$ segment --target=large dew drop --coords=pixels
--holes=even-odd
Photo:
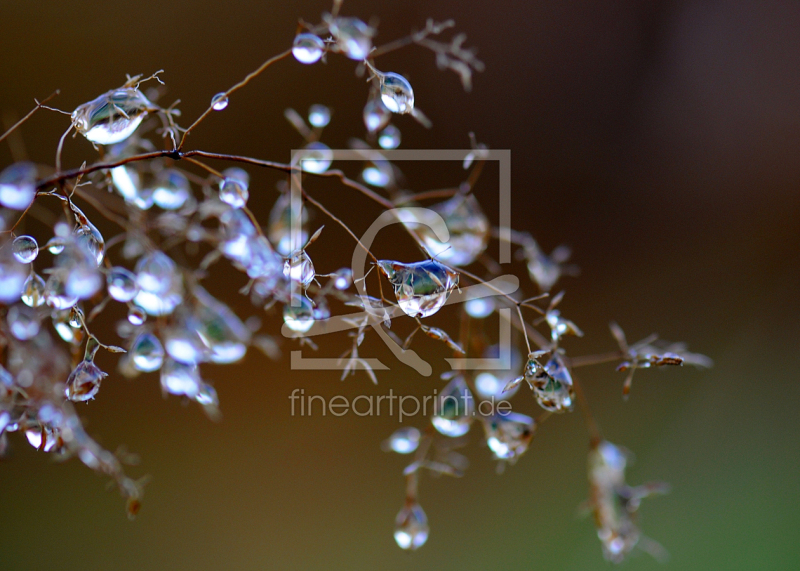
[[[304,64],[313,64],[320,60],[324,51],[324,43],[322,39],[315,35],[310,33],[301,33],[296,36],[293,43],[292,53],[297,60]]]
[[[126,139],[133,134],[148,113],[159,110],[138,89],[131,87],[126,87],[109,91],[94,100],[80,106],[72,113],[71,118],[74,128],[91,142],[104,145],[116,144]]]
[[[285,278],[299,283],[301,286],[306,287],[314,280],[315,274],[315,270],[312,262],[306,251],[301,251],[292,255],[285,260],[283,272]]]
[[[21,296],[21,300],[30,307],[38,307],[45,303],[45,283],[42,277],[34,272],[32,272],[24,282]]]
[[[11,165],[0,173],[0,204],[5,207],[16,210],[25,210],[34,200],[36,193],[36,168],[33,163],[25,162],[19,162]]]
[[[396,73],[388,72],[380,78],[380,87],[381,99],[386,108],[393,113],[402,114],[412,113],[414,106],[414,95],[413,90],[409,82],[402,76]]]
[[[141,257],[135,266],[136,279],[139,291],[134,298],[134,303],[151,315],[157,316],[170,314],[181,303],[183,291],[181,276],[177,271],[174,261],[161,251],[155,251]]]
[[[429,533],[429,527],[426,514],[418,503],[414,502],[406,505],[398,514],[396,518],[394,536],[396,542],[402,549],[411,550],[415,550],[422,546],[427,541]]]
[[[465,381],[463,376],[457,376],[450,381],[437,397],[435,412],[431,419],[432,424],[440,433],[450,437],[457,437],[462,436],[468,432],[475,413],[474,406],[474,398]]]
[[[427,317],[433,315],[444,305],[452,291],[458,286],[459,274],[452,269],[434,260],[425,261],[409,264],[405,264],[394,261],[383,260],[378,262],[378,266],[394,287],[396,297],[400,308],[408,315],[412,317]]]
[[[525,380],[529,383],[540,406],[552,412],[559,412],[571,411],[574,405],[574,390],[571,375],[567,367],[559,353],[554,352],[551,358],[543,368],[534,357],[529,359],[524,372]]]
[[[527,450],[535,430],[535,423],[533,419],[524,415],[512,412],[505,414],[498,414],[488,418],[484,421],[487,443],[497,459],[510,461],[514,461]]]
[[[304,296],[300,295],[294,295],[290,303],[285,304],[283,311],[284,322],[289,329],[298,333],[304,333],[310,330],[314,323],[314,309],[311,301]]]
[[[138,292],[138,286],[136,282],[136,275],[132,272],[122,267],[113,267],[108,271],[107,278],[107,287],[109,295],[114,300],[125,303],[130,301],[135,297]]]
[[[12,250],[15,257],[22,263],[30,263],[34,261],[38,255],[39,251],[38,244],[34,237],[26,235],[16,237],[12,244]]]
[[[150,372],[155,371],[161,368],[164,358],[165,353],[162,344],[156,336],[148,332],[143,332],[138,335],[131,344],[129,351],[129,357],[132,361],[134,367],[138,370],[144,372]]]
[[[90,360],[84,360],[72,371],[67,380],[65,394],[68,399],[74,402],[81,402],[93,399],[99,389],[102,379],[108,375],[102,371]]]

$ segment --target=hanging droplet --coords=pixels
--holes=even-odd
[[[160,380],[162,388],[166,393],[177,395],[185,395],[191,398],[195,398],[198,394],[203,383],[196,365],[179,363],[171,359],[166,359],[161,368],[161,373]]]
[[[0,204],[5,207],[16,210],[25,210],[33,201],[36,195],[36,168],[34,164],[29,162],[21,162],[10,165],[0,173]]]
[[[431,421],[436,430],[448,437],[458,437],[467,433],[475,414],[474,405],[474,398],[463,377],[459,375],[455,377],[450,381],[436,398],[435,414],[431,417]]]
[[[197,334],[209,353],[209,358],[211,362],[223,364],[239,361],[245,354],[251,338],[251,332],[229,307],[212,296],[200,286],[194,286],[193,293],[196,304],[194,308],[193,316],[197,323]]]
[[[198,334],[199,323],[190,315],[185,315],[182,320],[164,331],[164,344],[168,355],[173,359],[181,363],[196,365],[207,360],[207,350]]]
[[[72,371],[67,380],[65,394],[68,399],[74,402],[81,402],[89,400],[93,398],[99,390],[102,379],[108,375],[101,370],[90,360],[84,360]]]
[[[459,274],[450,268],[434,260],[430,260],[409,264],[405,264],[394,261],[383,260],[378,262],[378,267],[394,287],[396,297],[400,308],[408,315],[412,317],[427,317],[433,315],[444,305],[452,291],[458,286]]]
[[[78,345],[82,339],[82,331],[74,329],[69,325],[70,311],[68,310],[54,310],[51,315],[52,322],[55,329],[61,339],[68,343]]]
[[[236,209],[244,207],[249,198],[249,174],[241,168],[233,167],[221,172],[224,178],[220,183],[220,187],[219,196],[220,200]]]
[[[141,192],[140,180],[138,172],[134,169],[124,165],[113,167],[110,171],[113,185],[126,202],[134,202]]]
[[[24,282],[21,296],[21,300],[30,307],[39,307],[45,303],[45,283],[43,278],[34,272],[32,272]]]
[[[393,113],[402,114],[406,114],[412,112],[414,107],[414,95],[413,90],[409,82],[402,76],[396,73],[389,72],[380,77],[380,87],[381,99],[386,108]]]
[[[146,318],[146,314],[142,308],[135,306],[131,306],[129,310],[127,318],[130,324],[137,326],[141,325],[145,322]]]
[[[394,172],[391,163],[385,160],[379,160],[369,163],[363,170],[361,176],[365,183],[381,188],[384,188],[394,183]]]
[[[165,169],[159,173],[156,179],[155,185],[152,190],[152,197],[153,203],[165,210],[176,210],[180,208],[184,205],[191,195],[191,191],[189,182],[185,175],[176,169]]]
[[[297,60],[304,64],[313,64],[320,60],[324,52],[324,43],[322,39],[315,35],[310,33],[301,33],[296,36],[293,43],[292,53]]]
[[[414,452],[418,447],[421,435],[418,429],[414,427],[402,427],[395,431],[383,444],[384,449],[393,451],[400,454],[408,454]]]
[[[138,292],[138,286],[136,282],[136,275],[132,272],[122,267],[112,267],[107,274],[107,288],[110,297],[117,301],[125,303],[130,301],[135,297]]]
[[[136,279],[139,290],[133,302],[151,315],[166,315],[172,313],[183,298],[182,282],[173,260],[161,251],[157,250],[141,257],[135,267]]]
[[[529,358],[525,371],[525,378],[531,386],[538,403],[547,410],[559,413],[572,410],[574,403],[574,391],[571,375],[559,353],[555,352],[543,368],[534,358]]]
[[[56,450],[59,446],[59,437],[56,430],[49,426],[41,425],[41,426],[30,428],[25,431],[26,438],[31,446],[37,450],[48,452]]]
[[[66,286],[66,280],[67,276],[64,271],[58,270],[50,274],[45,286],[45,298],[47,305],[55,309],[60,310],[68,309],[75,305],[78,301],[78,296],[69,293]]]
[[[156,336],[149,332],[143,332],[136,337],[131,344],[128,355],[136,369],[143,372],[150,372],[155,371],[161,368],[165,354],[164,349],[160,341]]]
[[[375,34],[375,30],[359,19],[351,17],[340,17],[330,22],[329,27],[331,33],[337,41],[338,46],[347,57],[354,60],[361,61],[367,58],[372,48],[372,38]]]
[[[535,422],[531,417],[511,412],[504,414],[497,414],[484,420],[487,443],[497,459],[514,461],[527,450],[535,430]]]
[[[213,110],[218,111],[224,110],[228,105],[229,101],[227,96],[224,92],[220,92],[213,96],[211,100],[211,106]]]
[[[465,311],[472,317],[478,319],[482,319],[487,317],[493,313],[495,308],[495,303],[493,297],[485,297],[483,298],[477,298],[468,300],[465,304]]]
[[[8,308],[6,319],[10,330],[13,336],[20,340],[26,340],[31,339],[36,336],[40,329],[39,313],[34,309],[25,305],[16,304]]]
[[[329,124],[331,116],[330,109],[322,104],[315,104],[310,107],[308,117],[309,122],[313,127],[322,128]]]
[[[333,158],[333,153],[328,146],[320,142],[312,142],[305,147],[303,151],[299,153],[299,160],[302,170],[307,172],[319,174],[327,171],[331,165]]]
[[[398,514],[396,518],[394,536],[396,542],[402,549],[411,550],[415,550],[422,546],[427,541],[429,533],[429,527],[426,514],[417,502],[408,503]]]
[[[308,213],[301,200],[296,200],[294,217],[292,211],[291,193],[285,191],[278,199],[270,212],[268,224],[268,237],[279,253],[284,256],[288,256],[305,245],[309,237],[306,228]]]
[[[10,304],[19,300],[30,271],[27,266],[19,262],[16,257],[11,252],[11,248],[6,245],[0,244],[0,303]]]
[[[78,226],[75,231],[75,236],[77,240],[77,244],[85,249],[94,259],[96,266],[100,266],[104,258],[105,250],[105,244],[103,236],[99,231],[78,208],[73,205],[72,210],[75,215]]]
[[[315,272],[313,264],[306,251],[301,251],[294,254],[284,262],[283,274],[286,278],[297,282],[304,287],[308,286],[313,280],[315,276]]]
[[[304,333],[310,330],[314,323],[314,308],[311,301],[302,295],[294,295],[290,303],[285,304],[283,311],[284,322],[289,329],[298,333]]]
[[[147,113],[159,110],[138,89],[131,87],[126,87],[109,91],[94,100],[79,106],[72,114],[71,119],[75,129],[93,143],[108,145],[120,142],[128,138],[137,128]]]
[[[352,285],[353,277],[352,270],[349,268],[340,268],[336,273],[334,279],[334,287],[338,290],[343,291],[347,289]]]
[[[383,104],[379,98],[375,97],[368,100],[363,111],[363,121],[369,133],[374,133],[386,127],[391,118],[391,113]]]
[[[22,263],[30,263],[34,261],[38,255],[39,250],[37,241],[32,236],[24,235],[16,237],[12,244],[12,250],[15,257]]]
[[[491,226],[473,194],[467,195],[457,195],[444,202],[433,205],[429,209],[440,215],[445,222],[449,233],[449,240],[445,242],[440,241],[430,226],[422,223],[411,209],[399,208],[399,215],[403,224],[417,235],[429,253],[445,263],[457,266],[468,266],[485,250],[488,241]]]
[[[378,138],[378,143],[381,148],[386,149],[394,149],[398,147],[401,141],[401,134],[399,129],[393,125],[388,125],[380,134]]]

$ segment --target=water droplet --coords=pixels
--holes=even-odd
[[[370,162],[364,169],[361,176],[365,183],[381,188],[385,188],[394,182],[394,173],[390,162],[383,160],[379,160],[374,162]]]
[[[574,391],[571,375],[559,353],[555,352],[543,368],[534,358],[529,358],[525,371],[525,378],[531,386],[538,403],[547,410],[555,412],[563,412],[572,410],[574,402]]]
[[[465,303],[465,310],[467,314],[474,318],[481,319],[485,318],[492,314],[495,308],[495,301],[490,297],[471,299]]]
[[[421,435],[419,430],[414,427],[402,427],[395,431],[384,443],[384,448],[402,454],[408,454],[414,452],[418,447]]]
[[[133,341],[129,350],[129,357],[132,361],[134,367],[138,370],[144,372],[150,372],[158,370],[162,365],[165,355],[163,346],[157,337],[149,332],[141,332]]]
[[[450,437],[458,437],[467,433],[474,416],[474,398],[463,377],[459,375],[453,378],[445,387],[437,397],[435,412],[431,419],[432,424],[440,433]]]
[[[154,188],[152,190],[152,197],[153,203],[165,210],[176,210],[180,208],[184,205],[191,195],[191,191],[188,179],[179,171],[175,169],[165,169],[158,174]]]
[[[218,111],[224,110],[228,106],[229,100],[224,91],[213,96],[211,100],[211,106],[213,110]]]
[[[251,339],[250,331],[229,307],[212,296],[200,286],[195,286],[193,292],[195,303],[193,317],[197,324],[196,332],[204,346],[208,349],[210,361],[223,364],[236,362],[244,356]]]
[[[486,249],[490,231],[490,225],[473,194],[458,195],[428,208],[440,215],[445,222],[450,236],[447,242],[441,242],[429,226],[421,223],[410,209],[399,209],[402,223],[417,235],[429,253],[443,262],[457,266],[468,266]]]
[[[130,323],[135,326],[142,325],[146,319],[146,315],[143,309],[135,306],[131,306],[129,310],[127,318]]]
[[[320,60],[324,51],[324,43],[322,39],[315,35],[310,33],[301,33],[296,36],[293,43],[292,53],[297,60],[304,64],[313,64]]]
[[[113,185],[124,199],[128,202],[134,202],[141,192],[140,181],[138,172],[134,169],[123,165],[112,168],[110,171]]]
[[[135,266],[136,280],[139,290],[133,302],[151,315],[166,315],[172,313],[181,302],[183,298],[182,280],[176,269],[176,265],[167,255],[160,251],[155,251],[141,257]]]
[[[82,339],[82,330],[77,330],[70,326],[69,321],[71,312],[68,310],[57,310],[52,313],[51,318],[55,329],[61,339],[68,343],[78,345]]]
[[[138,291],[138,286],[136,282],[136,275],[132,272],[122,267],[114,267],[107,273],[107,286],[110,297],[119,302],[129,302],[134,298]]]
[[[191,398],[195,398],[198,394],[203,383],[196,365],[180,363],[167,358],[161,368],[161,373],[160,380],[162,388],[165,392],[176,395],[185,395]]]
[[[158,109],[138,89],[131,87],[112,90],[87,103],[80,105],[72,114],[71,119],[75,129],[93,143],[108,145],[120,142],[128,138],[136,130],[146,114]]]
[[[315,104],[310,107],[308,117],[309,122],[312,126],[320,128],[327,126],[329,124],[331,116],[330,109],[322,104]]]
[[[53,255],[58,255],[62,253],[65,247],[65,242],[62,238],[58,237],[53,237],[47,242],[46,246],[49,252]]]
[[[333,158],[333,153],[328,146],[320,142],[312,142],[305,147],[298,155],[298,159],[302,170],[312,173],[322,173],[328,170],[331,165]]]
[[[10,330],[13,336],[20,340],[26,340],[31,339],[36,336],[40,329],[39,313],[34,309],[25,305],[16,305],[9,307],[6,318]]]
[[[409,82],[402,76],[396,73],[388,72],[381,77],[380,86],[381,99],[386,108],[393,113],[402,114],[410,113],[414,107],[414,95],[413,90]]]
[[[402,549],[411,550],[415,550],[422,546],[427,541],[429,533],[429,527],[426,514],[418,503],[414,502],[406,505],[398,514],[396,518],[394,536],[396,542]]]
[[[412,317],[427,317],[436,313],[446,302],[450,294],[457,286],[460,274],[450,268],[434,260],[430,260],[409,264],[404,264],[399,262],[383,260],[378,262],[378,266],[394,287],[396,297],[400,308],[408,315]]]
[[[78,301],[78,296],[69,293],[66,286],[66,280],[67,276],[63,270],[57,270],[50,274],[45,286],[45,298],[47,305],[55,309],[60,310],[68,309],[75,305]]]
[[[555,309],[551,309],[547,311],[545,318],[551,330],[551,338],[554,343],[561,339],[565,335],[572,335],[582,337],[583,333],[573,322],[562,317],[559,310]]]
[[[34,261],[38,255],[39,250],[37,241],[32,236],[24,235],[14,239],[12,246],[12,250],[15,257],[22,263],[30,263]]]
[[[101,380],[108,375],[102,371],[90,360],[83,360],[71,373],[67,380],[65,394],[68,399],[74,402],[81,402],[93,399],[99,389]]]
[[[359,19],[351,17],[340,17],[330,22],[329,27],[331,33],[337,41],[338,45],[342,51],[348,58],[359,61],[366,59],[372,49],[372,38],[375,34],[375,30]]]
[[[352,284],[353,277],[351,268],[342,268],[336,271],[334,282],[334,287],[338,290],[342,291],[348,289]]]
[[[527,450],[535,430],[535,423],[533,419],[524,415],[511,412],[506,414],[498,414],[485,419],[484,426],[488,445],[497,459],[514,461]]]
[[[311,301],[304,296],[300,295],[294,295],[291,302],[284,305],[283,313],[284,321],[287,327],[293,331],[300,333],[304,333],[310,330],[314,323],[314,309]]]
[[[30,271],[26,265],[21,264],[11,252],[11,248],[6,243],[5,247],[0,246],[0,302],[8,304],[15,302],[20,299],[25,283]]]
[[[50,452],[57,448],[59,441],[58,433],[50,426],[40,425],[42,426],[27,429],[25,432],[26,437],[30,445],[35,449],[46,452]]]
[[[242,169],[234,167],[221,172],[224,177],[220,184],[219,196],[221,200],[233,208],[238,209],[244,207],[249,198],[249,175]]]
[[[305,287],[309,285],[313,280],[315,276],[315,272],[313,264],[306,251],[301,251],[294,254],[285,261],[283,271],[284,277],[296,282]]]
[[[25,162],[21,162],[10,165],[0,173],[0,202],[4,207],[16,210],[25,210],[34,200],[36,193],[36,168],[33,163]]]
[[[307,242],[309,237],[306,228],[308,213],[301,200],[297,200],[295,205],[294,222],[292,212],[291,193],[285,191],[277,200],[270,213],[268,224],[268,235],[270,240],[281,255],[286,256],[299,249]]]
[[[394,149],[398,147],[401,141],[401,134],[399,129],[393,125],[388,125],[380,134],[378,138],[378,143],[381,148],[386,149]]]
[[[22,302],[31,307],[38,307],[45,303],[45,283],[43,278],[34,272],[32,272],[24,282],[21,296]]]
[[[364,107],[363,114],[364,123],[367,129],[370,133],[374,133],[387,126],[391,118],[391,113],[383,104],[379,98],[371,98]]]

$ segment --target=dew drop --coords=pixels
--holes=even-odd
[[[302,170],[312,173],[322,173],[328,170],[331,165],[333,158],[333,153],[328,146],[320,142],[312,142],[305,147],[303,151],[299,154],[299,159]]]
[[[324,51],[324,43],[322,39],[315,35],[310,33],[301,33],[296,36],[293,43],[292,53],[297,60],[304,64],[313,64],[320,60]]]
[[[244,207],[249,198],[249,175],[242,169],[234,167],[221,172],[224,177],[220,184],[219,199],[235,209]]]
[[[58,255],[62,253],[65,247],[65,243],[63,239],[59,237],[53,237],[47,242],[46,246],[49,252],[53,255]]]
[[[411,550],[415,550],[422,546],[427,541],[429,533],[429,527],[426,514],[418,503],[414,502],[406,505],[398,514],[396,518],[394,536],[396,542],[402,549]]]
[[[325,127],[329,124],[331,116],[329,107],[319,104],[315,104],[310,107],[308,117],[309,123],[313,126],[319,128]]]
[[[351,268],[340,268],[336,273],[334,279],[334,287],[338,290],[342,291],[347,289],[351,286],[353,281],[353,276]]]
[[[177,395],[185,395],[191,398],[195,398],[199,393],[202,382],[196,365],[181,363],[167,358],[161,368],[161,373],[160,380],[162,388],[166,393]]]
[[[60,270],[52,273],[47,280],[45,287],[45,299],[48,306],[58,310],[64,310],[73,307],[78,301],[78,296],[68,292],[66,285],[66,276],[64,272]]]
[[[374,162],[370,162],[363,170],[361,176],[365,183],[381,188],[385,188],[394,182],[394,173],[391,164],[387,161],[383,160],[379,160]]]
[[[410,113],[414,107],[414,95],[413,90],[409,82],[402,76],[396,73],[388,72],[381,77],[380,87],[381,99],[386,108],[393,113],[402,114]]]
[[[300,199],[296,202],[294,217],[292,213],[292,206],[291,193],[285,191],[277,200],[270,213],[268,224],[268,238],[274,244],[277,251],[284,256],[288,256],[293,252],[302,247],[308,241],[308,233],[305,227],[308,219],[308,213]]]
[[[414,427],[402,427],[395,431],[385,442],[385,448],[400,454],[408,454],[414,452],[418,447],[421,435],[419,430]]]
[[[138,172],[132,168],[122,165],[113,168],[110,170],[112,182],[114,186],[121,196],[128,202],[133,202],[141,193],[139,176]]]
[[[394,149],[398,147],[401,141],[401,134],[399,129],[393,125],[388,125],[380,134],[378,138],[378,143],[381,148],[386,149]]]
[[[32,272],[24,282],[21,297],[23,303],[30,307],[39,307],[45,303],[45,283],[42,277],[34,272]]]
[[[337,41],[338,45],[342,51],[348,58],[359,61],[366,59],[372,49],[372,37],[375,33],[375,30],[359,19],[352,17],[340,17],[330,22],[329,27],[331,33]]]
[[[21,162],[10,165],[0,173],[0,202],[4,207],[16,210],[25,210],[34,200],[36,193],[36,168],[34,164],[29,162]]]
[[[284,321],[287,327],[293,331],[300,333],[304,333],[310,330],[314,323],[314,309],[311,301],[304,296],[300,295],[294,295],[291,302],[284,305],[283,313]]]
[[[7,247],[0,247],[0,302],[8,304],[15,302],[20,299],[24,286],[29,274],[28,266],[21,264],[11,252],[11,248]]]
[[[68,399],[74,402],[81,402],[93,399],[99,389],[101,380],[108,375],[101,370],[90,360],[84,360],[72,371],[67,380],[65,394]]]
[[[54,451],[58,444],[58,436],[55,430],[49,426],[38,426],[40,427],[30,428],[25,431],[25,435],[29,443],[34,448],[46,452]]]
[[[147,113],[159,109],[147,99],[141,91],[132,87],[128,87],[110,91],[87,103],[80,105],[71,115],[72,124],[78,132],[82,134],[91,142],[104,145],[116,144],[130,137],[138,127]]]
[[[151,333],[147,332],[142,332],[133,341],[129,350],[129,357],[132,361],[134,367],[138,370],[144,372],[150,372],[155,371],[161,368],[165,354],[163,346],[157,337]]]
[[[211,100],[211,106],[213,110],[218,111],[222,111],[228,106],[229,100],[224,91],[213,96]]]
[[[107,273],[107,287],[110,297],[119,302],[129,302],[135,297],[138,291],[138,286],[136,282],[136,275],[132,272],[122,267],[114,267]]]
[[[378,262],[378,267],[394,287],[396,297],[400,308],[408,315],[412,317],[427,317],[433,315],[444,305],[452,291],[458,286],[459,274],[450,268],[434,260],[430,260],[409,264],[405,264],[394,261],[383,260]]]
[[[465,304],[465,311],[472,317],[478,319],[482,319],[487,317],[493,313],[495,308],[495,301],[490,297],[486,297],[482,298],[470,299]]]
[[[190,197],[191,193],[189,182],[185,175],[175,169],[165,169],[158,174],[154,188],[152,190],[152,197],[153,203],[165,210],[176,210],[182,207]]]
[[[38,312],[34,309],[25,305],[17,305],[9,307],[6,318],[9,328],[12,334],[16,339],[23,340],[31,339],[36,336],[40,328],[39,316]]]
[[[431,419],[432,424],[440,433],[450,437],[458,437],[467,433],[474,416],[474,398],[463,377],[459,375],[453,378],[445,387],[437,397],[435,413]]]
[[[369,133],[374,133],[382,129],[387,126],[391,118],[391,113],[383,104],[379,98],[370,98],[363,109],[363,121]]]
[[[25,264],[33,262],[38,255],[39,249],[37,241],[32,236],[22,235],[15,238],[12,244],[12,251],[17,260]]]
[[[309,285],[313,280],[315,276],[315,272],[313,264],[308,255],[304,250],[294,254],[285,261],[283,271],[284,277],[293,281],[297,282],[304,287]]]
[[[514,461],[527,450],[535,430],[535,423],[533,419],[524,415],[511,412],[506,414],[497,414],[486,419],[484,425],[488,447],[490,448],[497,459]]]
[[[141,325],[145,322],[146,318],[146,314],[143,309],[135,306],[131,306],[129,310],[127,318],[131,324],[136,326]]]

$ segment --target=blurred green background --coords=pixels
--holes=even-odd
[[[438,72],[432,54],[414,46],[379,60],[379,68],[404,73],[414,85],[417,103],[435,124],[431,132],[402,117],[403,148],[466,148],[470,131],[492,148],[512,149],[513,227],[532,232],[546,250],[569,243],[583,273],[560,284],[568,290],[563,309],[587,334],[567,345],[573,355],[613,349],[606,323],[615,318],[634,341],[654,332],[714,358],[713,370],[642,371],[626,404],[620,397],[622,376],[610,366],[582,370],[580,375],[607,439],[634,450],[638,459],[628,473],[631,484],[657,479],[672,483],[672,494],[643,503],[642,530],[668,548],[672,558],[665,568],[644,554],[625,562],[625,569],[799,569],[800,441],[798,434],[800,307],[800,79],[800,8],[790,1],[729,2],[627,0],[541,2],[345,1],[343,14],[380,18],[379,45],[435,19],[453,18],[487,66],[466,95],[453,74]],[[10,455],[0,462],[0,569],[606,569],[591,520],[576,517],[586,494],[586,434],[579,414],[558,417],[546,423],[521,461],[498,477],[476,426],[466,453],[472,463],[464,479],[423,478],[420,497],[432,527],[429,542],[415,554],[400,551],[392,538],[393,520],[403,501],[402,458],[382,453],[379,443],[397,427],[396,417],[291,418],[288,397],[296,387],[317,394],[429,394],[442,384],[395,363],[375,387],[361,374],[340,383],[336,375],[301,373],[252,351],[239,367],[203,369],[217,384],[224,419],[217,425],[174,397],[163,401],[155,375],[127,381],[112,373],[96,400],[82,409],[89,432],[111,450],[123,443],[143,459],[130,473],[152,475],[138,520],[127,521],[119,495],[76,460],[57,465],[14,435]],[[0,114],[11,121],[58,87],[62,93],[51,104],[69,111],[136,74],[164,69],[165,105],[179,98],[185,125],[206,108],[213,94],[228,88],[268,57],[290,47],[298,17],[317,22],[325,2],[39,2],[0,2]],[[334,148],[363,133],[361,114],[367,89],[344,58],[331,57],[328,65],[302,66],[292,59],[281,62],[234,96],[225,112],[213,115],[191,136],[189,147],[284,161],[301,142],[282,117],[283,108],[325,103],[335,111],[324,140]],[[69,118],[41,111],[19,131],[28,157],[50,165]],[[421,165],[408,184],[417,191],[456,183],[460,172]],[[357,195],[337,185],[319,186],[319,199],[346,216],[363,204]],[[344,239],[310,251],[320,271],[336,270],[323,260],[351,255]],[[64,164],[74,166],[95,156],[85,140],[68,140]],[[253,173],[270,198],[250,202],[262,218],[272,204],[273,175]],[[491,168],[478,192],[492,215],[492,187]],[[523,392],[514,400],[516,410],[535,415],[537,405]],[[235,301],[235,287],[220,279],[208,288]],[[8,145],[0,146],[1,165],[12,162]],[[255,311],[239,300],[236,312]]]

